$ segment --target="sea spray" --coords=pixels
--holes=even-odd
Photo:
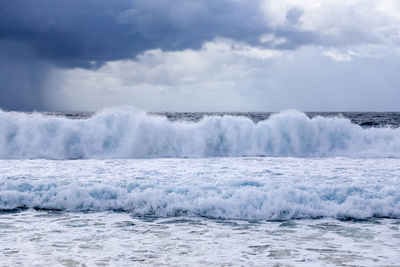
[[[306,114],[296,111],[287,111],[271,115],[267,120],[256,123],[246,117],[224,116],[208,116],[197,122],[171,121],[162,116],[149,115],[144,112],[128,108],[104,110],[90,118],[77,120],[60,117],[0,111],[0,159],[28,159],[40,158],[49,159],[116,158],[203,157],[271,156],[308,157],[333,157],[337,156],[360,157],[400,157],[400,128],[364,128],[345,118],[337,117],[330,118],[322,117],[309,118]]]

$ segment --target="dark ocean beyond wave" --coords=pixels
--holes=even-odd
[[[343,117],[351,120],[352,123],[365,127],[393,127],[395,128],[400,127],[400,112],[304,112],[308,117],[313,118],[317,116],[326,117]],[[256,123],[268,119],[274,112],[151,112],[148,114],[163,116],[167,117],[171,121],[189,121],[196,122],[205,117],[212,116],[226,116],[224,115],[246,117],[252,120]],[[60,116],[75,119],[86,119],[91,117],[96,113],[92,112],[42,112],[46,115]]]

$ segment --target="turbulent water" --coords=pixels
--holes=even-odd
[[[400,113],[302,113],[294,110],[277,113],[166,113],[150,114],[130,108],[108,110],[98,113],[20,113],[0,111],[0,211],[0,262],[4,265],[151,265],[282,265],[308,266],[312,265],[399,266],[400,248]]]
[[[131,158],[149,158],[172,157],[181,158],[258,156],[331,157],[343,156],[360,157],[400,157],[400,129],[391,127],[362,127],[343,117],[328,117],[316,116],[310,119],[306,114],[295,111],[289,111],[271,115],[268,119],[257,122],[242,116],[207,116],[196,122],[180,121],[172,122],[163,116],[153,116],[131,109],[105,111],[86,119],[70,120],[72,119],[36,114],[10,113],[0,112],[0,159],[29,159],[42,158],[46,159]]]

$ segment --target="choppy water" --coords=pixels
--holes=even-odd
[[[400,266],[400,146],[399,113],[305,114],[293,111],[273,115],[266,113],[230,114],[218,114],[166,113],[167,118],[130,109],[117,109],[97,114],[28,114],[0,112],[0,245],[0,265],[41,266],[45,265],[76,266],[110,265],[115,266],[150,265],[196,266],[200,265],[267,266],[275,265],[311,266]]]
[[[139,265],[200,266],[269,266],[277,265],[290,266],[398,266],[400,251],[399,221],[391,219],[376,219],[364,221],[340,221],[332,219],[281,221],[261,221],[213,220],[197,217],[136,217],[126,213],[82,213],[30,211],[2,214],[0,218],[0,249],[2,265],[50,266],[80,266],[84,264],[88,266],[135,266]]]

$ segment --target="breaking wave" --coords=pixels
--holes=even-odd
[[[400,128],[364,128],[340,117],[330,118],[322,117],[308,118],[306,114],[296,111],[286,111],[272,115],[269,119],[256,123],[247,118],[234,116],[206,117],[198,122],[169,121],[166,117],[149,115],[144,112],[129,108],[122,108],[103,111],[87,119],[76,120],[60,117],[0,111],[0,158],[7,159],[43,158],[48,159],[113,158],[191,157],[259,156],[324,157],[346,156],[351,157],[400,157]]]
[[[100,182],[96,184],[51,183],[7,181],[0,185],[0,210],[12,210],[20,208],[53,209],[71,211],[123,211],[138,215],[173,216],[185,215],[227,219],[246,219],[279,220],[328,217],[368,219],[374,217],[400,218],[400,199],[398,187],[376,186],[369,188],[345,185],[318,188],[306,187],[284,187],[276,188],[263,186],[262,184],[238,184],[223,188],[204,186],[195,187],[191,186],[184,187],[139,185],[134,183],[120,184],[105,184]]]

